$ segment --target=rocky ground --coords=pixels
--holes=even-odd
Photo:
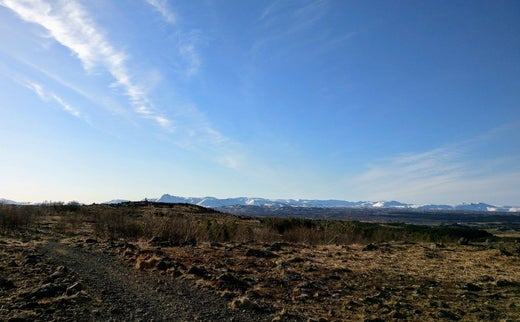
[[[126,240],[109,240],[94,238],[84,231],[73,236],[58,236],[49,232],[15,237],[0,237],[0,320],[7,321],[276,321],[451,321],[520,321],[520,249],[516,243],[473,243],[469,245],[399,242],[358,245],[329,245],[313,246],[285,243],[195,243],[173,244],[158,238],[130,242]]]

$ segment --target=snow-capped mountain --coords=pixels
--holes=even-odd
[[[157,202],[174,203],[189,203],[211,208],[225,207],[230,206],[254,206],[277,207],[317,207],[321,208],[338,207],[369,208],[401,208],[427,210],[448,210],[471,211],[489,211],[516,212],[520,210],[520,207],[502,206],[498,206],[482,203],[466,203],[454,206],[448,205],[417,205],[404,203],[397,201],[356,201],[356,202],[341,200],[322,200],[300,199],[276,199],[254,198],[242,197],[221,199],[213,197],[195,198],[191,197],[187,198],[166,194],[157,199]]]
[[[104,202],[104,204],[118,204],[126,202],[130,201],[129,200],[123,199],[115,199],[108,201]]]
[[[215,208],[237,206],[253,206],[274,208],[289,207],[298,207],[335,208],[343,207],[352,208],[376,208],[380,209],[389,208],[414,209],[421,210],[462,211],[504,212],[520,212],[520,207],[510,206],[497,206],[485,203],[465,203],[453,206],[452,205],[436,204],[419,205],[403,203],[398,201],[349,201],[332,199],[328,200],[300,199],[276,199],[256,198],[242,197],[221,199],[213,197],[183,197],[165,194],[158,198],[148,198],[143,200],[158,202],[169,203],[188,203],[210,208]],[[0,198],[0,204],[19,204],[17,205],[29,204],[6,199]],[[107,204],[116,204],[130,201],[125,199],[117,199],[104,202]]]
[[[21,203],[11,200],[3,198],[0,198],[0,204],[12,204],[16,205],[17,204],[21,204]]]

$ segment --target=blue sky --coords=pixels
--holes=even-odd
[[[183,196],[295,198],[362,200],[396,200],[413,203],[439,203],[486,202],[498,205],[520,205],[520,3],[516,1],[242,1],[91,0],[87,1],[0,0],[0,197],[21,201],[70,200],[101,202],[116,198],[140,199],[168,193]]]

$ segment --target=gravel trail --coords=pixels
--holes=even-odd
[[[94,300],[90,312],[85,312],[83,319],[93,321],[269,321],[273,318],[268,313],[243,310],[233,310],[228,308],[226,300],[216,295],[197,289],[190,280],[175,279],[169,276],[156,273],[138,271],[126,265],[113,255],[97,252],[88,252],[80,248],[56,242],[50,242],[41,248],[46,256],[57,264],[62,265],[75,272],[84,285],[87,292]]]

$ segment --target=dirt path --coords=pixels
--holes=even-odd
[[[84,285],[85,290],[93,299],[91,309],[76,317],[87,320],[102,321],[226,321],[267,321],[272,319],[268,313],[243,310],[232,310],[227,307],[226,300],[207,292],[203,292],[195,288],[192,281],[178,279],[154,273],[138,271],[127,266],[115,256],[101,252],[88,252],[83,249],[55,242],[50,242],[41,248],[44,256],[58,265],[62,265],[75,273]]]

